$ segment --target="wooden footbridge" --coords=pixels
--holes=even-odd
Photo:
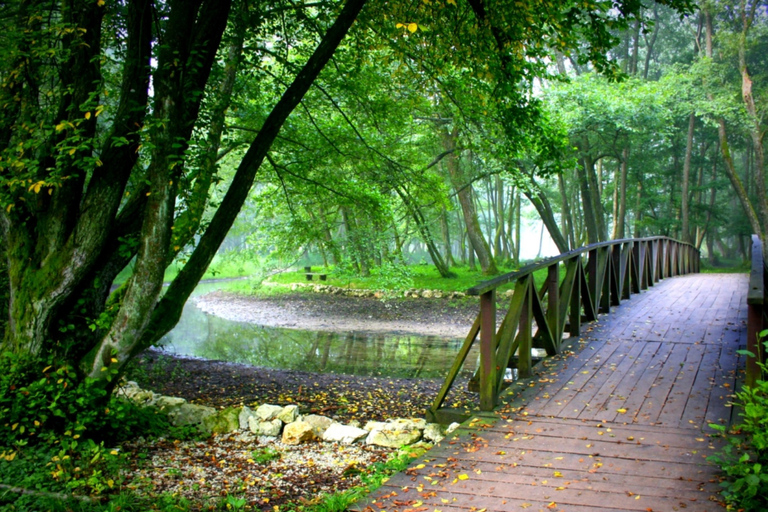
[[[418,512],[551,511],[721,511],[717,469],[705,460],[722,442],[712,434],[709,423],[727,424],[732,421],[731,395],[743,379],[744,360],[737,350],[753,347],[764,324],[765,271],[759,239],[753,239],[753,274],[698,274],[699,258],[695,248],[663,237],[602,243],[576,250],[487,282],[469,291],[481,297],[481,311],[429,415],[438,418],[450,415],[443,402],[472,344],[480,333],[479,410],[457,431],[393,478],[353,510]],[[495,289],[513,281],[516,289],[504,320],[497,327]],[[504,372],[509,365],[516,367],[522,378],[511,384],[504,382]],[[547,281],[538,289],[534,285],[533,272],[547,267]],[[549,357],[534,365],[533,348],[544,349]],[[748,380],[756,377],[755,366],[750,367]]]

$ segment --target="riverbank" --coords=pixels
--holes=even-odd
[[[249,296],[220,290],[192,299],[202,311],[228,320],[258,324],[262,326],[338,332],[402,333],[458,338],[465,338],[478,312],[477,298],[440,299],[404,298],[384,300],[373,297],[356,297],[308,292],[296,292],[272,296]]]
[[[319,442],[292,448],[234,436],[215,436],[203,443],[142,442],[124,448],[158,463],[134,466],[132,482],[140,493],[172,492],[180,494],[196,505],[191,508],[207,509],[206,502],[217,490],[241,495],[250,510],[274,510],[308,503],[320,493],[339,492],[361,484],[355,470],[349,475],[348,467],[368,467],[375,461],[383,461],[391,451],[355,445],[344,449]],[[410,379],[383,377],[367,377],[275,369],[171,355],[150,349],[140,356],[129,376],[143,387],[164,395],[182,397],[193,403],[220,408],[243,405],[254,408],[261,404],[298,405],[302,414],[321,414],[344,424],[391,418],[422,417],[442,385],[442,379]],[[231,320],[270,326],[328,331],[393,332],[465,338],[477,313],[477,300],[470,298],[439,299],[403,298],[384,301],[371,297],[349,297],[319,293],[297,292],[265,297],[243,296],[224,291],[217,291],[193,299],[203,311]],[[446,402],[462,410],[474,404],[477,396],[466,391],[466,377],[462,376]],[[275,450],[276,456],[266,464],[251,468],[254,450]],[[206,462],[211,457],[229,461],[225,468]],[[229,490],[227,482],[248,481]],[[447,360],[456,354],[446,353]]]

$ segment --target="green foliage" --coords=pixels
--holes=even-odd
[[[258,464],[266,464],[274,460],[277,460],[281,458],[281,453],[270,446],[266,446],[258,449],[252,452],[252,459]]]
[[[768,508],[768,380],[758,379],[754,387],[745,386],[736,395],[736,403],[740,410],[741,421],[728,431],[723,425],[711,424],[709,425],[727,437],[728,443],[721,452],[708,458],[722,467],[727,479],[722,483],[724,496],[729,505],[729,509],[737,509],[744,512],[763,511]],[[765,378],[766,374],[766,364],[759,363]],[[768,330],[760,333],[762,338],[768,337]],[[745,351],[739,351],[750,357],[756,356]],[[768,340],[763,344],[768,350]]]

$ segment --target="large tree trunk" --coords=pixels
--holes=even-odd
[[[50,101],[62,100],[51,129],[54,138],[45,146],[39,184],[24,193],[35,199],[0,213],[0,221],[8,248],[11,297],[5,346],[38,356],[52,351],[104,385],[137,353],[155,342],[177,323],[184,303],[208,266],[246,198],[254,177],[280,128],[335,51],[366,0],[348,0],[309,59],[272,110],[236,171],[232,184],[180,273],[159,301],[164,269],[200,220],[187,220],[175,202],[185,167],[186,150],[199,114],[210,74],[229,15],[230,0],[170,1],[163,25],[153,19],[154,5],[148,0],[126,1],[125,31],[127,37],[121,90],[100,131],[106,129],[103,148],[88,145],[97,142],[96,119],[105,107],[100,100],[102,51],[100,47],[103,7],[91,2],[70,2],[61,12],[65,23],[85,29],[64,34],[65,41],[54,41],[51,48],[72,48],[55,69],[59,74]],[[70,136],[76,126],[79,145],[67,156],[70,166],[60,187],[46,185],[50,170],[63,162],[56,146]],[[135,254],[136,263],[127,285],[108,302],[109,289],[114,277]],[[146,169],[135,169],[143,131],[151,133],[152,143],[144,148],[148,163]],[[39,13],[19,10],[18,26],[28,26],[29,18],[39,19]],[[37,107],[20,96],[4,112],[15,112],[13,104]],[[16,128],[14,124],[0,126],[2,140]],[[16,75],[22,91],[29,74]],[[39,113],[16,109],[30,120]],[[209,141],[216,146],[216,118]],[[85,303],[91,318],[84,318],[80,311]],[[61,333],[60,325],[73,325],[74,330]],[[226,101],[226,77],[219,92]],[[148,111],[153,121],[142,131]],[[190,201],[186,211],[201,210]],[[60,33],[51,31],[44,37],[58,38]],[[19,65],[29,65],[30,54]],[[151,73],[153,94],[148,93]]]
[[[741,12],[742,30],[738,38],[738,48],[739,68],[742,79],[742,98],[751,123],[750,132],[755,156],[754,177],[755,194],[757,199],[760,222],[764,230],[768,229],[768,196],[766,192],[763,141],[764,131],[761,125],[762,120],[757,110],[752,92],[752,80],[747,66],[746,51],[746,38],[753,22],[757,6],[763,2],[754,0],[751,6],[745,0],[741,4]],[[758,232],[764,242],[766,238],[766,233]]]

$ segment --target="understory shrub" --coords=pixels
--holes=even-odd
[[[715,424],[709,425],[725,435],[728,443],[721,452],[708,458],[720,466],[726,477],[722,484],[724,497],[730,510],[763,512],[768,509],[768,382],[765,378],[767,369],[764,364],[760,363],[763,378],[759,379],[753,387],[744,386],[736,395],[735,405],[740,408],[741,421],[729,428]],[[763,357],[743,351],[739,351],[749,357]],[[768,330],[760,333],[761,339],[765,339],[768,334]],[[768,350],[768,342],[763,342],[764,347]]]
[[[55,509],[51,503],[69,503],[71,494],[95,497],[116,492],[121,482],[119,467],[124,463],[123,455],[115,446],[122,440],[141,435],[159,435],[168,431],[169,425],[166,416],[149,409],[143,409],[129,401],[116,398],[90,380],[84,379],[69,365],[7,353],[0,355],[0,482],[0,508],[10,510]],[[90,501],[74,498],[73,505],[61,510],[92,510],[94,505]],[[31,500],[39,504],[31,508]],[[49,505],[40,505],[40,499]]]

